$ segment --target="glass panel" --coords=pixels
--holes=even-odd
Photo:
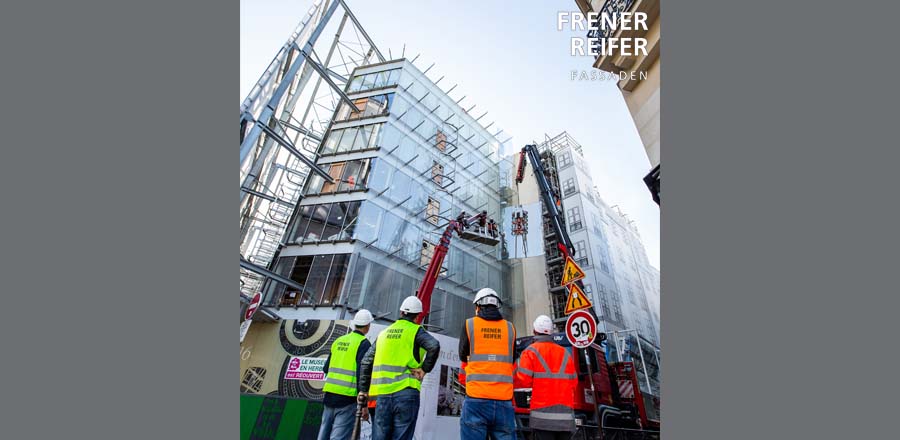
[[[344,222],[348,205],[347,201],[342,203],[335,203],[333,204],[326,221],[325,227],[322,234],[324,240],[334,240],[338,239]]]
[[[346,273],[350,255],[348,254],[339,254],[334,256],[333,263],[327,279],[324,292],[320,304],[326,305],[330,305],[339,300],[340,293]]]
[[[341,153],[350,151],[353,144],[356,133],[358,130],[356,127],[343,130],[345,132],[341,139],[340,143],[338,144],[336,152]]]
[[[364,286],[364,290],[368,293],[364,296],[363,306],[374,313],[374,315],[387,314],[386,319],[397,319],[399,314],[399,302],[395,303],[391,303],[389,299],[392,277],[396,272],[389,270],[384,266],[371,261],[370,265],[369,282]]]
[[[314,305],[322,295],[324,290],[332,260],[334,255],[318,255],[313,258],[312,266],[309,270],[309,275],[304,286],[304,290],[300,299],[301,305]]]
[[[358,221],[358,216],[360,208],[361,202],[357,201],[348,203],[348,208],[345,219],[342,233],[339,238],[344,240],[352,238]]]
[[[320,193],[323,185],[325,181],[319,174],[310,173],[309,179],[307,185],[306,191],[304,193],[305,195],[316,194]],[[326,164],[320,166],[326,173],[330,169],[330,165]]]
[[[329,176],[333,179],[333,182],[324,182],[321,193],[333,193],[337,188],[343,173],[344,163],[342,162],[340,163],[331,164],[331,165],[328,171]]]
[[[368,186],[373,190],[380,192],[387,188],[388,183],[392,169],[392,168],[387,162],[381,161],[377,161],[374,165],[369,179]]]
[[[373,88],[375,79],[375,75],[373,74],[366,74],[364,77],[363,81],[362,90],[367,90]]]
[[[364,299],[365,286],[368,281],[368,275],[370,264],[368,260],[359,256],[354,267],[348,291],[348,298],[347,303],[350,308],[360,308]]]
[[[378,147],[382,145],[380,138],[381,131],[383,124],[376,124],[371,126],[372,133],[368,142],[369,147],[373,148]]]
[[[301,256],[297,257],[296,261],[290,275],[290,279],[300,284],[305,284],[309,273],[309,270],[312,264],[313,258],[312,256]]]
[[[371,126],[364,126],[360,128],[359,133],[356,138],[351,149],[355,151],[364,149],[368,148],[368,142],[371,135]]]
[[[379,72],[375,74],[374,85],[375,88],[383,87],[385,84],[385,72]]]
[[[401,219],[394,215],[386,212],[383,216],[382,224],[378,240],[378,247],[386,251],[390,252],[396,249],[399,245],[400,238],[399,236]]]
[[[341,177],[341,181],[339,187],[338,187],[340,191],[346,191],[359,188],[357,180],[359,172],[362,167],[362,161],[353,161],[345,163],[344,170]]]
[[[350,85],[349,91],[351,92],[355,92],[360,90],[363,82],[363,80],[362,76],[358,76],[354,77]]]
[[[335,130],[334,132],[333,130],[324,144],[322,150],[319,154],[330,154],[334,153],[344,130]]]
[[[289,239],[292,243],[305,236],[304,235],[313,211],[313,206],[304,206],[299,208],[300,210],[297,216],[292,230],[288,235]]]
[[[372,243],[378,236],[378,230],[380,222],[380,217],[383,211],[382,209],[370,202],[363,202],[360,208],[359,215],[357,219],[355,234],[355,238],[366,243]]]
[[[309,226],[305,234],[305,241],[317,241],[321,239],[326,220],[329,212],[330,204],[325,204],[323,205],[316,205],[312,207],[313,211],[311,217]]]
[[[399,171],[394,174],[394,178],[389,191],[389,197],[398,202],[403,201],[409,194],[410,189],[414,182],[404,173]]]

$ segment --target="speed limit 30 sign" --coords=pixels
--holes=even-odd
[[[597,325],[593,317],[587,312],[582,310],[574,313],[569,316],[566,322],[566,334],[567,338],[574,348],[585,348],[589,346],[593,343],[597,333]]]

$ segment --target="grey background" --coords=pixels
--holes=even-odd
[[[4,144],[0,175],[4,190],[2,272],[5,314],[0,323],[4,388],[0,424],[4,438],[176,438],[235,438],[238,434],[235,219],[237,153],[235,144],[238,73],[238,1],[128,3],[114,1],[31,3],[31,12],[7,1],[0,16],[0,44],[4,53],[2,117]],[[662,215],[663,241],[662,312],[664,439],[857,438],[894,437],[891,425],[896,407],[896,216],[893,174],[896,158],[896,52],[888,3],[811,1],[706,2],[666,2],[662,124],[666,170]]]
[[[239,428],[237,314],[238,274],[236,206],[238,192],[237,113],[239,3],[234,0],[189,2],[161,1],[130,3],[117,1],[35,2],[5,2],[0,15],[0,43],[3,55],[3,156],[0,162],[2,185],[2,327],[0,439],[237,439]]]

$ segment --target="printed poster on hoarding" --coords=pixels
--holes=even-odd
[[[324,380],[325,376],[324,370],[325,358],[316,358],[292,356],[288,364],[284,379],[297,380]]]

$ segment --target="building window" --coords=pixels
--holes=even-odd
[[[575,184],[574,178],[569,178],[564,184],[564,196],[569,196],[573,194],[577,193],[577,188]]]
[[[436,161],[433,161],[432,170],[432,178],[433,182],[440,186],[442,185],[443,174],[444,170],[444,166],[440,164]]]
[[[578,231],[583,228],[583,224],[580,211],[580,208],[576,206],[577,207],[572,208],[567,211],[567,217],[569,221],[569,228],[570,232]]]
[[[429,196],[426,211],[426,220],[435,225],[438,225],[439,221],[440,205],[439,201]]]
[[[354,106],[352,107],[343,101],[342,103],[335,122],[365,118],[384,115],[388,113],[394,98],[394,93],[388,93],[390,94],[376,95],[353,100]]]
[[[341,129],[332,130],[320,149],[319,155],[324,156],[371,149],[375,148],[381,132],[382,124],[371,124]]]
[[[333,182],[327,182],[320,176],[314,173],[310,173],[304,193],[306,195],[329,194],[337,192],[349,192],[363,190],[367,188],[366,184],[369,176],[370,164],[374,163],[375,159],[361,159],[359,160],[320,165],[320,166],[333,180]]]
[[[348,91],[350,93],[354,93],[367,90],[392,86],[397,84],[400,77],[400,69],[387,70],[389,71],[376,72],[355,76],[351,82]]]
[[[425,240],[423,240],[422,245],[420,256],[420,267],[427,267],[431,261],[435,251],[436,245]]]
[[[346,202],[301,206],[288,235],[290,243],[303,243],[323,241],[337,241],[348,240],[352,237],[357,221],[361,200],[352,202]]]
[[[445,152],[446,148],[447,140],[446,134],[444,133],[440,130],[438,130],[436,136],[436,148],[442,152]]]
[[[566,168],[571,165],[572,165],[572,159],[571,154],[568,150],[558,156],[558,164],[560,169]]]
[[[589,261],[588,255],[584,241],[580,241],[575,244],[575,257],[577,264],[581,267],[586,267],[590,266]]]
[[[304,306],[321,305],[330,305],[339,301],[340,292],[346,275],[350,254],[330,254],[328,255],[321,255],[290,257],[287,259],[294,259],[293,265],[290,266],[290,273],[285,275],[304,287],[302,291],[277,283],[273,283],[281,292],[281,298],[280,305]]]

